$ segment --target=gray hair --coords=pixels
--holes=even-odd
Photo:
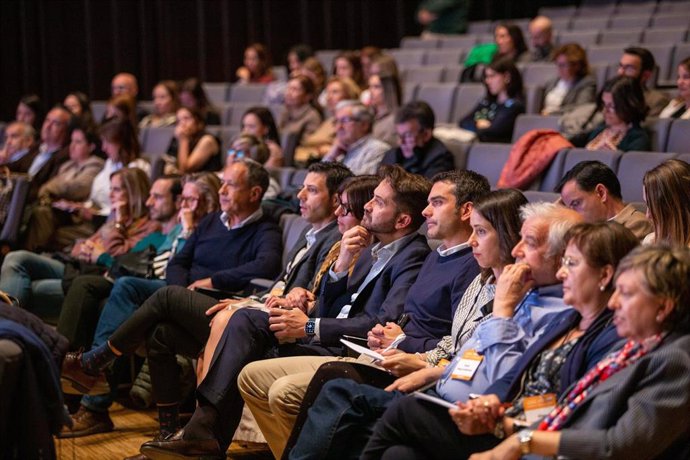
[[[582,217],[574,211],[554,203],[544,202],[526,203],[521,208],[521,215],[523,222],[528,219],[533,218],[544,220],[548,222],[548,235],[547,239],[548,249],[546,256],[549,258],[555,258],[560,257],[563,253],[567,244],[565,237],[566,233],[575,225],[582,222]]]
[[[369,124],[370,128],[373,127],[374,119],[374,115],[372,111],[367,107],[357,100],[341,100],[336,106],[335,110],[338,111],[342,109],[350,107],[352,112],[352,118]]]
[[[26,123],[18,121],[16,121],[11,123],[8,127],[11,126],[19,126],[22,130],[22,138],[25,139],[34,139],[36,134],[36,132],[34,128],[30,125]]]

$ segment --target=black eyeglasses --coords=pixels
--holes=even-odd
[[[346,205],[342,203],[340,203],[340,205],[342,216],[352,215],[353,213],[352,209],[350,208]]]

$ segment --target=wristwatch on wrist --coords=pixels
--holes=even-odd
[[[522,455],[526,455],[531,453],[531,443],[533,435],[534,430],[525,429],[518,432],[518,437],[520,445],[520,450]]]
[[[307,336],[314,336],[315,334],[315,325],[316,327],[315,319],[308,319],[305,325],[304,329]]]

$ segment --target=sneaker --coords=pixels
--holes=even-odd
[[[114,427],[113,423],[107,412],[97,412],[91,411],[81,406],[77,412],[71,416],[73,424],[71,428],[64,426],[61,431],[57,436],[60,438],[72,438],[113,431]]]

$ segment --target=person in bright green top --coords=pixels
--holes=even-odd
[[[461,34],[466,32],[467,28],[467,19],[469,4],[469,0],[425,0],[421,2],[417,11],[417,21],[424,26],[425,30],[422,35],[441,34]]]

